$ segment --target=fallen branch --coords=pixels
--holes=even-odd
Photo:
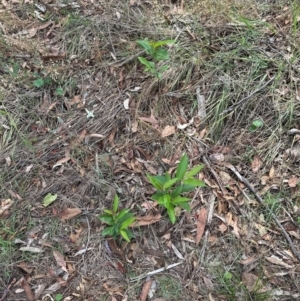
[[[288,234],[275,215],[270,210],[266,205],[261,197],[255,190],[251,184],[239,173],[233,165],[229,164],[225,164],[225,166],[231,170],[237,177],[241,182],[243,182],[254,195],[258,201],[262,206],[268,210],[272,218],[280,229],[282,233],[285,237],[293,253],[300,262],[300,252],[297,251],[291,239]]]

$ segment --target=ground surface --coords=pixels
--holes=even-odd
[[[299,42],[300,7],[298,1],[174,1],[170,2],[129,0],[125,1],[10,1],[2,0],[0,7],[0,201],[0,274],[1,300],[196,300],[300,300],[300,265],[293,248],[300,253],[299,146],[300,83]],[[175,169],[183,153],[188,155],[191,167],[197,164],[205,165],[199,176],[207,185],[190,193],[192,212],[178,212],[177,222],[172,226],[166,213],[151,201],[152,190],[145,173],[156,175]],[[111,207],[115,192],[119,195],[122,208],[128,208],[147,225],[133,228],[135,237],[129,244],[118,238],[116,245],[100,235],[105,226],[97,217]],[[143,55],[135,40],[145,38],[156,41],[174,38],[175,44],[166,47],[169,53],[168,68],[159,80],[145,72],[137,57]],[[51,204],[44,206],[45,195],[58,196]],[[147,281],[146,274],[165,267],[170,269],[156,272]],[[259,203],[256,196],[261,196],[266,207]],[[201,225],[205,226],[203,236],[200,232]],[[252,192],[244,178],[253,186]],[[288,244],[285,234],[292,240]],[[204,100],[205,110],[201,109]],[[274,222],[276,216],[279,226]]]

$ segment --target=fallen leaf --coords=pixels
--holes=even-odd
[[[146,301],[149,291],[151,287],[152,281],[151,277],[150,279],[149,279],[144,283],[140,296],[140,300],[142,301]]]
[[[274,255],[273,255],[269,257],[266,257],[267,260],[272,263],[275,264],[282,266],[289,269],[293,268],[294,266],[289,265],[281,260],[280,258]]]
[[[43,206],[46,207],[52,203],[57,199],[57,194],[53,195],[50,193],[48,193],[43,199]]]
[[[219,229],[221,233],[223,233],[227,231],[228,227],[227,228],[226,224],[222,223],[219,225]]]
[[[128,99],[125,99],[123,103],[125,110],[128,110],[129,108],[129,106],[130,98],[126,98]]]
[[[141,120],[146,122],[151,123],[154,129],[157,129],[159,125],[159,122],[155,117],[152,110],[151,109],[151,113],[150,117],[137,117]]]
[[[81,212],[82,211],[78,208],[66,208],[66,209],[60,212],[57,216],[62,220],[67,220],[72,218],[80,214]]]
[[[135,222],[129,227],[137,227],[149,225],[157,222],[161,219],[161,215],[159,214],[155,215],[149,215],[140,217],[136,217],[136,218]]]
[[[24,290],[27,298],[27,300],[32,301],[36,300],[35,299],[35,298],[30,286],[25,278],[23,276],[19,282]]]
[[[262,288],[262,284],[258,277],[254,274],[250,273],[243,272],[245,273],[242,273],[242,281],[245,285],[248,291],[250,292],[257,291],[257,289]]]
[[[27,273],[30,274],[33,272],[33,268],[28,266],[26,263],[27,262],[20,262],[17,266],[19,267]]]
[[[269,178],[272,179],[273,179],[275,174],[275,170],[274,166],[272,166],[269,172]]]
[[[59,160],[53,165],[52,169],[54,169],[56,167],[60,166],[64,163],[68,162],[70,159],[70,157],[66,157],[64,158]]]
[[[143,202],[141,205],[141,207],[143,207],[147,210],[155,210],[155,206],[156,208],[158,204],[155,200],[155,202],[153,201],[145,201],[147,202]]]
[[[161,134],[162,138],[169,136],[175,133],[176,129],[175,130],[175,126],[170,126],[168,125],[163,129]]]
[[[258,172],[258,171],[261,167],[263,162],[261,160],[259,156],[255,155],[251,165],[252,170],[254,173]]]
[[[8,167],[11,165],[11,161],[12,162],[10,157],[8,156],[4,158],[6,159],[5,160]]]
[[[199,243],[203,235],[205,226],[206,226],[207,218],[207,209],[205,208],[201,208],[198,214],[197,221],[197,232],[195,242],[196,244],[200,244]]]
[[[296,187],[298,183],[298,179],[297,177],[293,175],[288,181],[288,184],[290,188],[292,188]]]
[[[202,277],[203,279],[203,281],[206,287],[209,291],[214,291],[214,287],[213,283],[211,279],[204,276]]]
[[[131,129],[133,133],[137,132],[138,126],[138,122],[136,121],[132,123],[132,128]]]
[[[68,273],[66,266],[66,264],[63,254],[62,255],[59,251],[55,250],[53,251],[53,255],[57,263],[64,271]]]
[[[13,205],[13,201],[10,199],[4,199],[6,200],[2,200],[0,204],[0,216],[6,211]]]
[[[72,231],[70,235],[70,240],[74,243],[77,241],[80,236],[81,232],[82,234],[83,229],[80,227],[79,229],[75,229],[73,233]]]
[[[34,253],[42,253],[43,251],[43,250],[37,247],[22,247],[18,250],[23,251]]]
[[[71,106],[80,102],[81,98],[81,96],[79,95],[75,95],[71,101],[66,104],[70,106]]]

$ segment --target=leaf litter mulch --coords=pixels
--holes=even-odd
[[[1,183],[0,232],[1,300],[298,300],[300,296],[299,255],[300,250],[299,155],[299,41],[300,6],[297,2],[237,1],[120,1],[2,1],[0,12],[0,84]],[[206,165],[199,176],[207,186],[190,193],[192,212],[178,212],[177,222],[172,226],[167,216],[150,198],[153,192],[145,173],[155,175],[174,171],[183,153],[187,153],[191,167],[200,163]],[[102,238],[101,232],[105,227],[98,218],[105,208],[111,208],[115,192],[120,196],[121,206],[132,210],[138,218],[137,227],[132,228],[136,238],[129,243]],[[168,47],[170,66],[159,81],[145,72],[136,57],[143,55],[135,40],[147,38],[156,41],[174,38],[175,44]]]

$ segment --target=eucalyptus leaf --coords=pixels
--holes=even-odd
[[[114,220],[112,216],[110,215],[101,215],[103,216],[99,216],[99,220],[109,225],[113,225],[114,224]]]
[[[120,232],[121,236],[128,242],[130,242],[130,239],[127,233],[124,229],[121,229]]]
[[[163,189],[167,189],[171,187],[177,182],[178,182],[178,178],[173,178],[175,179],[168,180],[168,181],[164,183],[163,188]]]
[[[175,212],[174,208],[169,208],[171,209],[167,209],[167,212],[169,217],[172,224],[174,224],[176,220]]]
[[[197,174],[203,169],[204,165],[198,165],[194,167],[186,173],[184,177],[185,179],[190,178],[196,175]]]
[[[191,178],[183,180],[183,183],[190,186],[199,187],[205,187],[205,183],[204,182],[193,178]]]
[[[113,208],[113,212],[116,213],[118,209],[119,203],[119,198],[117,194],[116,193],[114,197]]]
[[[187,170],[188,166],[188,158],[186,154],[184,154],[181,159],[179,164],[176,170],[176,178],[179,178],[177,179],[182,180]]]

